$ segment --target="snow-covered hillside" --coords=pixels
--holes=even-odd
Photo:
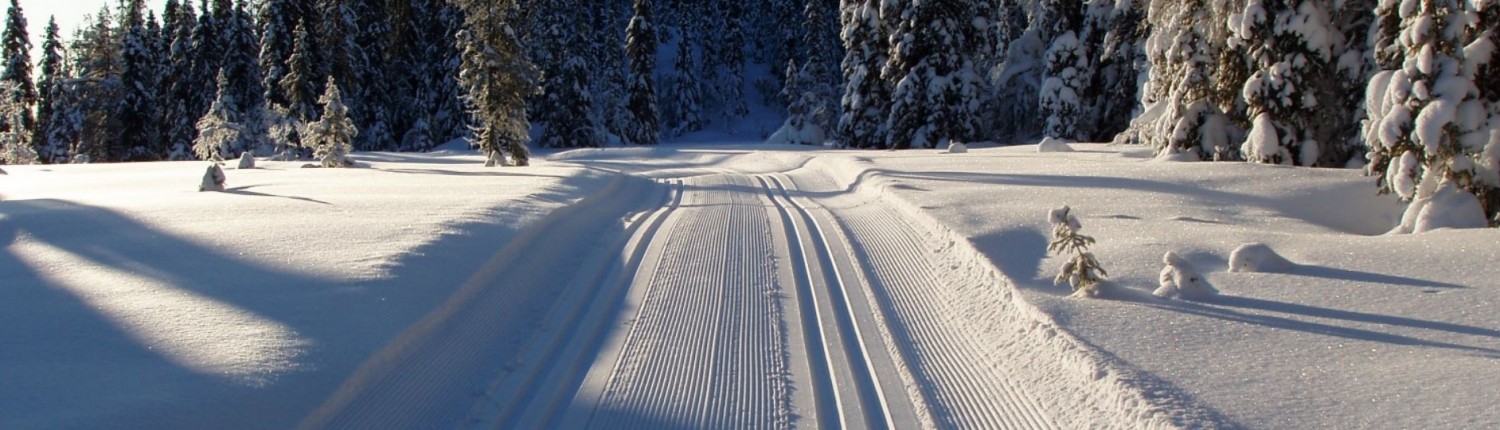
[[[257,170],[229,170],[226,192],[196,192],[204,164],[199,162],[7,167],[0,191],[0,381],[0,428],[368,426],[441,427],[663,427],[889,425],[895,427],[1494,427],[1500,352],[1500,269],[1494,229],[1386,236],[1402,209],[1357,172],[1243,164],[1159,163],[1147,148],[1074,144],[1075,151],[1038,153],[1036,147],[974,148],[967,154],[832,152],[781,146],[682,146],[544,154],[527,170],[485,170],[482,155],[460,151],[429,154],[356,153],[365,168],[315,169],[263,160]],[[1048,209],[1070,205],[1114,284],[1102,300],[1073,299],[1051,280],[1063,258],[1048,254]],[[1222,293],[1202,302],[1154,298],[1167,251]],[[1247,243],[1259,243],[1289,261],[1246,272],[1255,250],[1230,255]]]

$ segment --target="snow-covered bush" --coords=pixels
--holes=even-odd
[[[1153,295],[1165,298],[1177,298],[1189,300],[1206,300],[1218,295],[1218,291],[1213,287],[1206,280],[1190,262],[1175,253],[1169,251],[1163,257],[1164,266],[1159,276],[1159,288],[1154,291]]]
[[[1276,252],[1267,245],[1259,243],[1248,243],[1236,248],[1230,255],[1228,272],[1257,273],[1280,273],[1285,272],[1293,268],[1294,264]]]
[[[248,169],[254,169],[256,166],[256,160],[253,155],[250,151],[243,152],[238,162],[237,169],[243,170]]]
[[[1053,238],[1048,248],[1049,252],[1071,255],[1063,264],[1054,280],[1055,284],[1068,283],[1076,297],[1097,297],[1101,292],[1101,286],[1108,274],[1088,248],[1095,243],[1095,239],[1079,233],[1081,225],[1068,206],[1049,211],[1049,221],[1053,227]]]
[[[1474,228],[1483,228],[1488,225],[1483,208],[1478,198],[1473,194],[1459,189],[1452,182],[1444,182],[1427,196],[1415,199],[1409,205],[1403,215],[1401,223],[1391,233],[1399,234],[1420,233],[1447,228],[1461,229]]]
[[[225,191],[226,176],[219,163],[214,162],[209,164],[202,178],[199,189],[200,192],[209,191]]]
[[[31,143],[31,131],[22,126],[26,123],[26,115],[28,108],[22,103],[9,96],[16,84],[9,82],[0,83],[0,94],[4,94],[3,101],[0,105],[0,115],[8,126],[4,132],[0,132],[0,164],[20,165],[25,164],[35,164],[39,162],[39,158]]]
[[[1065,140],[1050,137],[1046,137],[1041,140],[1037,147],[1037,152],[1042,153],[1056,153],[1075,152],[1074,148]]]
[[[962,142],[954,141],[950,141],[947,149],[947,153],[958,154],[968,153],[968,145]]]
[[[334,79],[330,77],[326,92],[320,100],[324,105],[324,113],[319,121],[308,124],[303,134],[303,143],[314,151],[314,157],[325,167],[350,167],[353,163],[347,158],[353,139],[360,133],[348,115],[348,108],[344,105],[340,91]]]

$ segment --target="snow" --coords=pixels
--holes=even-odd
[[[889,152],[828,151],[816,147],[723,144],[538,153],[528,168],[484,169],[485,156],[451,145],[431,154],[354,153],[362,169],[299,169],[297,163],[262,161],[258,169],[232,170],[222,193],[198,193],[184,186],[204,170],[202,162],[5,166],[0,211],[0,327],[0,425],[7,427],[278,427],[394,418],[384,424],[423,427],[516,423],[586,409],[621,425],[691,427],[705,416],[786,428],[838,411],[810,406],[819,381],[841,381],[800,359],[821,350],[829,364],[867,363],[872,381],[842,394],[861,407],[877,396],[896,427],[1249,428],[1487,428],[1499,424],[1500,342],[1497,229],[1449,230],[1462,195],[1423,180],[1432,202],[1423,235],[1381,235],[1400,222],[1403,206],[1356,171],[1229,163],[1152,163],[1138,147],[1074,143],[1074,153],[1039,153],[1028,147],[973,148],[963,157],[937,156],[942,149]],[[1047,253],[1051,225],[1039,214],[1065,204],[1098,241],[1089,250],[1109,269],[1111,293],[1105,300],[1078,300],[1050,282],[1065,256]],[[467,374],[403,355],[459,348],[476,338],[495,343],[492,374]],[[851,322],[825,325],[862,348],[819,347],[800,341],[815,327],[806,318],[837,313]],[[851,284],[808,301],[790,279],[819,271]],[[1221,291],[1206,302],[1163,300],[1150,294],[1166,282],[1185,298],[1193,291]],[[806,273],[782,268],[791,246],[805,253]],[[519,260],[526,271],[493,273],[492,258]],[[701,358],[740,360],[732,351],[776,360],[702,365]],[[445,324],[470,318],[498,318],[498,325]],[[593,321],[563,335],[570,314]],[[566,278],[591,264],[619,269]],[[403,371],[432,371],[403,384]],[[657,406],[653,416],[629,408]]]
[[[1036,151],[1039,153],[1066,152],[1073,152],[1074,150],[1067,141],[1050,137],[1046,137],[1041,140],[1037,146]]]
[[[1262,243],[1248,243],[1238,247],[1230,254],[1228,271],[1239,273],[1287,273],[1296,266],[1267,245]]]
[[[1165,265],[1159,275],[1159,286],[1152,294],[1158,297],[1167,298],[1176,298],[1199,301],[1209,300],[1218,295],[1218,293],[1188,260],[1169,250],[1163,257],[1162,261]]]

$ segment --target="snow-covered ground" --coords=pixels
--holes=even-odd
[[[6,167],[0,194],[0,428],[191,427],[627,427],[646,428],[835,426],[1056,428],[1241,426],[1257,428],[1479,428],[1500,425],[1500,311],[1500,232],[1491,229],[1388,236],[1402,209],[1357,172],[1228,163],[1156,163],[1143,148],[1074,144],[1074,152],[1037,153],[1037,147],[973,148],[967,153],[822,151],[801,147],[718,144],[545,153],[530,169],[485,169],[477,153],[355,154],[368,168],[307,170],[294,163],[261,162],[259,170],[228,170],[228,192],[196,193],[202,163]],[[1051,282],[1061,258],[1048,254],[1048,209],[1070,205],[1117,288],[1104,300],[1075,299]],[[1151,297],[1168,250],[1181,256],[1223,294],[1203,303]],[[1231,251],[1260,242],[1291,261],[1269,273],[1228,272]]]

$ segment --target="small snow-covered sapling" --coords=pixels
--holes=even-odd
[[[1064,262],[1054,280],[1054,284],[1062,284],[1066,282],[1072,289],[1075,296],[1083,296],[1094,297],[1099,295],[1101,284],[1108,275],[1106,271],[1091,252],[1087,248],[1095,243],[1095,239],[1079,233],[1081,225],[1068,206],[1049,211],[1049,220],[1053,227],[1053,239],[1048,248],[1050,252],[1061,254],[1072,254],[1071,258]]]
[[[1189,300],[1207,300],[1217,295],[1218,291],[1213,287],[1206,280],[1191,263],[1174,252],[1168,251],[1163,258],[1164,267],[1159,276],[1159,288],[1152,293],[1156,296],[1166,298],[1179,298]]]
[[[226,177],[222,169],[218,163],[210,163],[202,179],[199,192],[210,191],[224,191],[225,187]]]

